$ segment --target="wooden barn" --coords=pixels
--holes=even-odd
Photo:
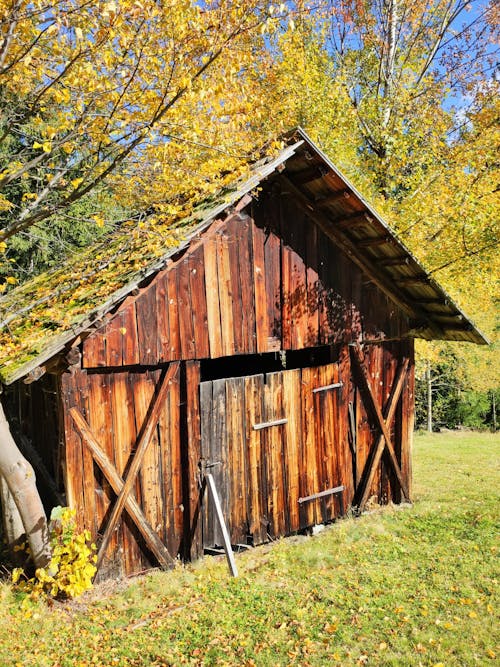
[[[255,545],[336,519],[351,508],[362,509],[370,497],[381,503],[411,500],[411,453],[414,401],[414,337],[486,343],[483,336],[405,248],[366,201],[300,129],[279,156],[255,164],[248,179],[200,210],[159,250],[150,253],[148,242],[159,230],[131,230],[85,255],[69,276],[57,271],[10,292],[0,302],[3,325],[1,353],[4,402],[15,438],[37,472],[38,484],[47,509],[62,502],[76,509],[80,528],[89,528],[99,545],[102,576],[134,573],[159,563],[166,567],[174,558],[192,559],[223,544],[212,501],[202,494],[206,472],[213,474],[232,545]],[[130,248],[136,243],[139,255],[131,258]]]

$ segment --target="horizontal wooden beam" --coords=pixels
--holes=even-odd
[[[360,211],[354,213],[342,216],[332,219],[332,223],[339,229],[345,229],[364,226],[373,222],[373,218],[372,218],[364,211]]]
[[[338,494],[343,492],[345,488],[343,485],[328,489],[321,492],[304,497],[300,497],[298,500],[299,504],[325,497],[332,495]]]
[[[394,243],[393,237],[389,236],[383,237],[375,237],[357,240],[355,242],[358,248],[366,248],[379,246],[388,244],[389,245]]]
[[[386,267],[397,266],[402,266],[409,265],[411,260],[409,256],[404,255],[399,257],[387,258],[381,259],[378,261],[379,265]]]
[[[349,199],[352,195],[351,191],[344,189],[332,192],[324,196],[316,197],[315,203],[322,208],[337,202],[341,200],[345,200]]]
[[[265,428],[282,425],[286,424],[288,421],[288,419],[280,419],[276,420],[266,422],[258,423],[257,423],[253,425],[253,430],[261,430]]]
[[[337,382],[339,383],[334,383],[327,385],[319,387],[313,389],[312,392],[315,393],[326,391],[332,389],[340,388],[343,387],[343,382]]]
[[[319,164],[317,164],[296,172],[288,172],[288,177],[294,185],[304,185],[319,179],[323,177],[329,173],[329,170],[323,166]]]
[[[395,278],[395,282],[399,285],[405,285],[430,284],[430,278],[426,274],[422,273],[421,274],[417,274],[413,276],[401,277]]]

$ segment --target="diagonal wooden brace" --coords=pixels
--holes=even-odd
[[[117,497],[123,488],[123,480],[110,460],[99,444],[86,421],[79,410],[74,407],[69,410],[83,441],[91,451],[94,459],[102,471]],[[160,565],[165,568],[172,568],[176,563],[157,534],[149,524],[135,498],[129,496],[126,501],[125,508],[144,538],[148,546],[157,559]]]
[[[135,482],[135,479],[143,461],[144,456],[158,421],[161,409],[163,408],[164,400],[170,384],[177,373],[180,365],[178,361],[170,364],[167,371],[162,374],[159,383],[159,387],[150,407],[147,418],[140,437],[136,445],[136,451],[129,468],[122,487],[112,511],[99,548],[97,563],[97,570],[101,565],[103,560],[111,537],[116,528],[127,499]]]
[[[374,395],[363,359],[360,345],[352,345],[350,348],[352,357],[359,372],[363,393],[367,401],[367,406],[374,414],[381,432],[373,447],[361,479],[364,480],[361,496],[358,505],[359,509],[362,510],[367,501],[374,475],[384,449],[387,450],[391,464],[400,486],[402,494],[406,500],[410,501],[409,493],[400,468],[391,440],[389,429],[394,416],[401,393],[410,360],[405,359],[399,368],[392,388],[391,393],[383,414]]]

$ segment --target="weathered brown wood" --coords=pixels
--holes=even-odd
[[[152,404],[148,418],[137,443],[135,454],[129,468],[122,488],[111,513],[108,524],[104,533],[98,553],[97,568],[101,565],[111,538],[115,530],[122,511],[135,481],[135,478],[140,468],[146,450],[150,442],[153,432],[156,427],[159,414],[164,399],[168,390],[170,382],[178,371],[179,367],[179,363],[171,363],[167,371],[163,373],[159,383],[160,385]]]
[[[282,329],[282,349],[292,349],[292,330],[293,326],[292,319],[293,300],[292,285],[292,250],[282,242],[281,253],[281,272],[282,294],[281,329]]]
[[[156,280],[156,298],[157,320],[158,331],[157,333],[158,361],[162,362],[166,362],[171,359],[170,338],[169,308],[168,305],[168,279],[165,271],[162,271]]]
[[[369,248],[389,244],[390,246],[393,242],[393,238],[390,236],[385,236],[383,237],[372,237],[359,240],[355,241],[357,248]]]
[[[301,469],[299,494],[304,497],[318,492],[317,473],[316,442],[315,400],[312,388],[317,385],[317,368],[303,368],[301,375],[301,390],[302,440]],[[319,520],[317,515],[318,503],[312,502],[299,509],[301,529],[317,524]]]
[[[245,439],[247,448],[248,464],[248,504],[247,504],[249,531],[255,545],[263,543],[267,538],[266,499],[261,484],[262,472],[265,467],[264,455],[262,447],[262,441],[261,432],[252,428],[252,424],[261,422],[262,416],[262,401],[264,381],[263,375],[257,375],[244,378],[245,404]]]
[[[254,224],[251,224],[253,260],[253,275],[255,314],[256,338],[256,351],[260,353],[268,351],[268,334],[270,327],[268,319],[268,315],[265,258],[265,251],[264,246],[265,238],[265,234],[264,230]]]
[[[319,341],[319,287],[318,264],[318,229],[316,225],[307,225],[307,230],[305,243],[306,245],[306,298],[305,305],[307,316],[307,333],[305,339],[305,347],[313,347],[317,345]]]
[[[264,244],[265,268],[265,275],[268,329],[267,334],[267,346],[266,351],[275,351],[280,349],[282,345],[282,328],[281,315],[282,311],[281,294],[280,239],[274,232],[268,234]]]
[[[245,431],[244,381],[240,378],[231,378],[226,381],[226,404],[228,428],[227,428],[228,482],[230,489],[230,502],[228,522],[230,530],[232,544],[245,544],[248,532],[247,519],[247,486],[246,481],[247,473]]]
[[[247,216],[239,215],[240,219],[237,228],[237,233],[236,240],[238,248],[239,262],[239,278],[241,285],[242,325],[242,333],[243,351],[248,354],[257,352],[256,313],[256,306],[255,299],[253,274],[254,276],[252,233],[253,221]]]
[[[358,490],[359,501],[358,506],[361,510],[367,501],[372,479],[385,447],[388,451],[392,467],[397,478],[404,497],[409,501],[409,496],[405,480],[403,478],[392,444],[387,424],[391,423],[399,399],[409,362],[406,358],[398,372],[396,381],[394,382],[389,403],[386,408],[386,418],[382,413],[374,397],[363,361],[359,347],[351,346],[352,357],[356,364],[363,387],[363,394],[377,418],[377,424],[382,432],[372,449],[373,453],[370,458],[368,471],[362,475],[367,479]]]
[[[151,365],[157,363],[158,355],[158,343],[156,297],[156,283],[154,282],[142,292],[136,301],[136,311],[138,335],[138,339],[140,363],[144,365]]]
[[[211,358],[217,358],[223,356],[222,344],[219,293],[217,263],[217,241],[214,233],[205,240],[203,246],[205,279],[207,310],[207,323],[210,353]]]
[[[231,266],[228,246],[229,242],[227,231],[221,231],[216,234],[218,285],[220,312],[220,324],[221,330],[222,352],[224,356],[232,356],[235,352],[234,324],[233,317],[233,302],[231,271]]]
[[[124,482],[122,478],[117,472],[115,467],[101,447],[81,413],[78,409],[74,407],[70,411],[72,417],[84,442],[92,453],[93,457],[105,476],[116,494],[119,495],[123,488]],[[145,518],[141,509],[133,497],[128,496],[125,502],[125,508],[132,518],[135,524],[141,533],[149,547],[163,567],[173,567],[174,561],[157,535]]]
[[[159,430],[157,425],[152,431],[149,444],[144,452],[141,465],[137,475],[137,480],[140,486],[141,504],[146,517],[157,533],[161,534],[163,526],[163,509],[161,487],[158,474],[161,464]],[[137,375],[133,384],[135,411],[137,432],[141,433],[145,426],[148,415],[162,373],[158,370],[149,370]],[[157,419],[158,425],[167,399],[165,398],[159,408]]]
[[[179,321],[179,333],[182,359],[196,359],[195,337],[195,333],[193,321],[193,311],[191,302],[189,285],[190,275],[190,264],[188,256],[184,256],[175,266]]]
[[[187,479],[186,488],[188,495],[184,512],[184,531],[186,535],[186,555],[189,559],[193,560],[202,555],[202,531],[200,490],[201,472],[199,465],[202,456],[201,445],[200,400],[200,365],[198,361],[186,362],[186,398],[187,432],[188,439],[184,446],[187,451]]]
[[[94,368],[106,366],[106,346],[105,327],[103,326],[88,336],[83,344],[83,357],[82,364],[84,368]]]
[[[329,206],[331,204],[341,201],[346,200],[352,197],[352,193],[348,190],[344,189],[340,189],[342,190],[335,191],[325,196],[319,197],[316,198],[315,203],[322,208]]]
[[[93,519],[90,525],[86,526],[84,521],[85,517],[84,510],[85,505],[83,487],[83,468],[82,453],[83,445],[80,437],[73,427],[72,419],[68,409],[72,406],[78,404],[80,396],[77,387],[76,374],[64,373],[60,379],[60,391],[63,408],[61,412],[61,421],[65,436],[65,446],[63,452],[64,479],[67,502],[70,507],[76,510],[75,522],[80,532],[86,527],[95,535],[95,528]],[[85,371],[77,371],[77,373],[85,373]]]
[[[121,332],[123,336],[122,351],[122,364],[125,366],[139,364],[139,350],[137,328],[137,323],[135,301],[132,301],[120,311],[121,321]]]
[[[283,372],[283,408],[284,414],[288,415],[288,420],[283,430],[283,467],[285,492],[284,497],[286,517],[286,533],[297,532],[300,528],[299,505],[298,503],[299,493],[300,444],[302,427],[301,420],[301,374],[299,369]]]
[[[116,367],[122,365],[123,353],[122,349],[123,345],[123,335],[120,330],[122,327],[121,317],[118,316],[113,318],[107,326],[106,329],[106,367]]]
[[[246,352],[246,347],[243,341],[246,340],[246,333],[244,327],[244,319],[242,299],[242,278],[240,274],[241,268],[239,229],[241,223],[238,216],[233,215],[229,217],[226,222],[227,238],[227,257],[229,264],[229,273],[222,274],[230,279],[226,288],[230,290],[230,296],[231,300],[233,329],[232,333],[234,342],[234,353],[239,354]]]
[[[271,428],[262,430],[262,437],[265,444],[266,464],[267,509],[269,522],[269,529],[271,537],[283,536],[286,530],[285,517],[284,483],[282,465],[283,467],[283,434],[284,424]],[[283,376],[281,372],[267,374],[264,390],[264,421],[271,421],[286,418],[283,409]]]
[[[182,357],[180,336],[179,317],[180,317],[178,300],[176,274],[176,267],[171,267],[167,273],[167,289],[168,307],[169,329],[170,351],[170,360],[180,360]]]
[[[190,301],[189,308],[192,314],[193,334],[194,339],[195,355],[197,359],[209,358],[210,354],[209,341],[207,329],[208,319],[206,294],[203,245],[199,245],[193,252],[188,255],[189,273],[189,281]]]

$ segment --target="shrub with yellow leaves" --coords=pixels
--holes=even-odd
[[[58,506],[52,510],[50,526],[52,557],[47,567],[36,569],[34,577],[28,578],[22,568],[14,568],[12,575],[12,581],[20,590],[29,594],[31,598],[36,599],[44,596],[56,598],[73,598],[80,595],[92,586],[92,580],[96,572],[96,545],[91,542],[90,532],[86,530],[79,534],[75,534],[75,510],[65,507]]]

